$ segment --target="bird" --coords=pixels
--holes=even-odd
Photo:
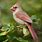
[[[32,22],[33,23],[29,15],[26,15],[28,14],[24,11],[23,10],[19,4],[20,3],[16,3],[10,8],[13,14],[13,17],[16,22],[20,24],[25,25],[27,26],[30,32],[32,37],[35,42],[39,42],[38,39],[38,37],[35,31],[32,26]]]

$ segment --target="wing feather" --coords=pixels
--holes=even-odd
[[[22,20],[27,22],[32,23],[32,21],[28,15],[24,12],[17,12],[16,15],[16,17]]]

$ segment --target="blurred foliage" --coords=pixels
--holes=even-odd
[[[15,22],[15,21],[12,16],[12,14],[10,10],[10,7],[16,3],[16,0],[0,0],[0,42],[33,42],[33,40],[29,32],[28,30],[27,32],[26,26],[21,25]],[[33,24],[32,24],[34,29],[36,30],[34,31],[37,31],[38,36],[40,40],[40,42],[42,42],[42,0],[18,0],[21,4],[21,8],[25,11],[30,15],[32,20],[33,20]],[[19,26],[21,27],[18,27]]]

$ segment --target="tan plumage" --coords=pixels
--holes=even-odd
[[[27,13],[22,10],[20,6],[16,3],[16,4],[11,7],[11,9],[13,13],[13,17],[15,20],[17,22],[24,25],[25,24],[28,28],[35,42],[38,42],[38,37],[33,28],[32,27],[32,21],[28,15],[27,14]]]

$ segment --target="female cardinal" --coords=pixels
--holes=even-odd
[[[26,12],[23,11],[18,3],[17,3],[11,7],[11,9],[13,13],[13,17],[15,20],[17,22],[24,25],[25,24],[28,28],[35,42],[38,42],[38,37],[33,28],[32,27],[32,21],[29,16],[28,16]]]

